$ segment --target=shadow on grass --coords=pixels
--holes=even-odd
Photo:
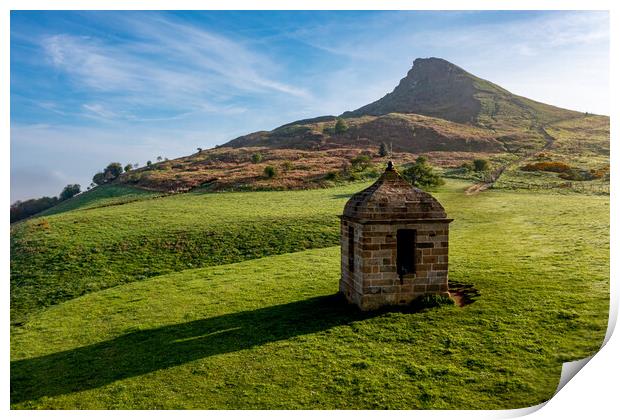
[[[361,313],[354,307],[345,303],[344,298],[336,294],[264,308],[125,334],[114,339],[87,346],[39,357],[11,362],[11,403],[16,403],[92,389],[120,380],[175,366],[206,357],[233,352],[297,336],[321,331],[377,315],[377,313]]]

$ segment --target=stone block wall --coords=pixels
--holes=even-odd
[[[415,298],[427,294],[437,294],[448,295],[448,243],[449,219],[430,219],[410,221],[401,220],[360,222],[343,217],[341,223],[341,273],[340,290],[350,302],[357,304],[363,310],[376,309],[385,305],[407,305]],[[412,229],[416,231],[415,260],[415,272],[400,276],[397,269],[397,233],[398,229]],[[349,264],[349,244],[354,246],[353,271]],[[349,234],[351,226],[354,235],[351,243]]]

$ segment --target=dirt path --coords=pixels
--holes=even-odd
[[[529,158],[543,151],[550,149],[554,145],[555,138],[549,134],[543,126],[539,126],[538,129],[545,139],[545,145],[540,149],[526,154],[515,161],[509,163],[497,169],[490,174],[490,180],[480,182],[472,185],[465,190],[465,195],[472,195],[477,194],[493,186],[506,169],[519,165]]]

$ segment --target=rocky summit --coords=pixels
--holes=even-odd
[[[391,113],[413,113],[441,118],[451,121],[463,123],[475,123],[481,107],[480,102],[475,98],[476,90],[475,83],[478,79],[461,68],[445,60],[439,58],[415,59],[413,66],[392,92],[378,100],[353,111],[343,113],[342,117],[358,117],[364,115],[383,115]]]

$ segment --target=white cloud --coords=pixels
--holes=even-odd
[[[96,116],[106,119],[114,119],[119,117],[120,115],[119,113],[106,109],[103,105],[95,103],[93,104],[83,104],[82,107],[84,109],[88,112],[93,114]]]
[[[177,23],[169,19],[144,15],[140,18],[133,15],[122,16],[123,24],[132,29],[132,39],[114,43],[91,37],[57,34],[45,37],[41,43],[51,65],[69,77],[78,92],[83,92],[97,103],[83,103],[84,116],[108,119],[146,119],[177,118],[181,115],[197,113],[223,108],[232,108],[228,102],[232,97],[258,93],[277,94],[304,99],[312,97],[307,91],[276,79],[275,75],[285,72],[265,56],[251,50],[241,43],[196,27]]]

